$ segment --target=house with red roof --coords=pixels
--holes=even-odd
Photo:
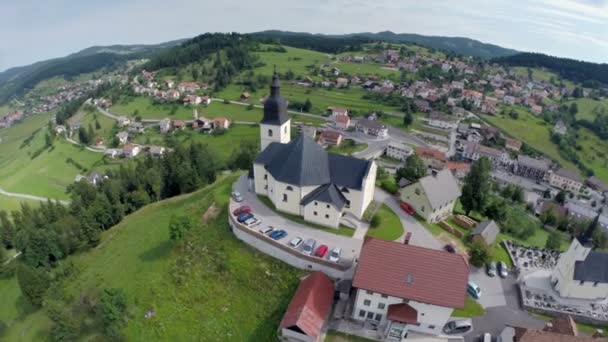
[[[442,335],[442,329],[451,317],[453,309],[464,309],[469,271],[468,263],[462,255],[400,243],[370,238],[364,241],[352,284],[356,291],[353,315],[354,320],[373,322],[378,325],[378,331],[383,331],[386,339],[399,341],[410,332],[416,332],[434,335]]]
[[[351,124],[351,120],[349,116],[344,114],[339,114],[334,116],[333,116],[335,123],[336,128],[340,129],[345,130],[349,128]]]
[[[314,272],[303,279],[295,293],[287,309],[279,326],[279,336],[282,341],[298,341],[296,342],[308,341],[313,342],[320,341],[326,320],[332,308],[335,288],[333,282],[328,276],[321,272]]]

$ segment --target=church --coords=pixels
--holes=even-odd
[[[364,212],[373,199],[377,167],[375,162],[327,152],[311,138],[304,133],[291,141],[291,122],[287,112],[287,101],[280,96],[280,85],[278,77],[274,74],[270,88],[270,95],[264,103],[264,116],[260,123],[261,153],[256,157],[253,167],[253,185],[256,193],[268,197],[279,211],[300,216],[307,221],[325,226],[337,228],[344,216],[351,215],[358,219],[362,218]]]

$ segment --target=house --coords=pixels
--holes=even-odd
[[[505,147],[509,150],[516,152],[519,152],[523,144],[521,143],[523,142],[507,137],[505,137]]]
[[[356,130],[365,134],[378,137],[379,138],[384,138],[388,137],[388,129],[386,125],[379,122],[375,120],[365,119],[361,119],[357,121]]]
[[[175,85],[174,81],[172,80],[169,80],[165,81],[165,86],[170,89],[174,87]]]
[[[529,157],[521,154],[517,156],[517,161],[514,165],[514,173],[517,175],[536,180],[540,181],[544,179],[551,165],[551,161],[547,159],[537,159]]]
[[[592,336],[583,336],[579,335],[578,328],[575,321],[569,316],[555,318],[548,322],[542,330],[508,325],[505,327],[497,338],[500,342],[604,342],[608,341],[599,331]]]
[[[475,229],[471,234],[471,238],[480,238],[484,240],[487,245],[491,245],[495,242],[496,238],[500,232],[500,230],[497,225],[493,220],[487,220],[478,224]]]
[[[429,126],[435,127],[443,129],[448,130],[456,129],[458,125],[458,121],[457,119],[437,111],[432,111],[428,117],[428,122]]]
[[[240,97],[240,100],[243,101],[248,101],[250,99],[251,95],[249,92],[243,92]]]
[[[341,145],[343,139],[343,135],[339,132],[331,130],[324,130],[321,134],[318,140],[318,143],[325,146],[340,146],[340,143]]]
[[[415,101],[414,99],[414,104],[417,110],[421,112],[429,112],[432,110],[428,101],[416,99]]]
[[[535,105],[531,105],[531,110],[534,114],[538,114],[537,115],[542,113],[543,107],[539,105],[533,104]]]
[[[420,147],[416,147],[416,155],[422,159],[427,168],[436,170],[440,170],[444,169],[447,162],[446,156],[444,152],[431,148],[419,146]]]
[[[65,126],[61,125],[57,125],[55,128],[55,131],[56,135],[64,134],[67,131]]]
[[[551,275],[551,283],[554,290],[558,292],[561,297],[566,298],[573,298],[591,300],[606,300],[608,297],[608,253],[593,250],[593,233],[596,229],[596,225],[591,225],[588,230],[572,241],[567,251],[561,254],[557,264]]]
[[[516,99],[515,97],[510,95],[505,95],[503,99],[503,103],[506,105],[514,105],[516,103]]]
[[[171,125],[171,120],[167,118],[163,119],[159,122],[160,133],[165,134],[171,131],[172,126]]]
[[[132,121],[128,118],[124,116],[119,116],[117,120],[120,127],[124,127],[129,125],[131,122]]]
[[[198,117],[200,118],[195,119],[192,124],[192,128],[195,130],[201,131],[203,133],[211,133],[214,129],[215,123],[214,125],[214,120],[203,117]]]
[[[130,124],[128,128],[128,131],[132,133],[144,133],[145,129],[145,126],[140,122],[134,122]]]
[[[332,309],[335,289],[334,284],[331,279],[321,272],[313,272],[305,277],[300,283],[279,325],[279,336],[281,341],[292,342],[300,342],[304,341],[317,342],[321,340],[326,321]]]
[[[457,181],[450,170],[433,171],[431,175],[422,178],[415,183],[401,189],[400,196],[401,200],[410,204],[416,210],[417,214],[424,218],[428,222],[432,223],[441,221],[450,215],[453,211],[456,200],[460,197],[461,192]]]
[[[138,145],[131,144],[127,144],[123,146],[123,155],[128,158],[136,157],[141,151],[141,147]]]
[[[336,107],[328,107],[327,109],[331,116],[334,117],[335,117],[339,115],[348,115],[348,111],[346,108]]]
[[[582,221],[587,221],[591,222],[598,216],[598,212],[592,208],[578,204],[575,202],[568,202],[564,205],[564,209],[569,218],[573,220]]]
[[[388,145],[385,152],[386,156],[397,160],[404,161],[413,154],[413,149],[409,146],[405,144],[395,141],[391,141]]]
[[[488,158],[493,165],[495,167],[509,163],[509,157],[507,153],[503,151],[493,148],[482,145],[478,143],[468,142],[463,142],[461,147],[458,150],[459,153],[462,159],[474,162],[478,160],[482,157]]]
[[[215,117],[213,121],[214,129],[227,129],[229,128],[231,123],[230,120],[224,117]]]
[[[579,193],[584,183],[583,179],[578,174],[576,171],[563,168],[561,168],[554,172],[550,172],[549,179],[549,184],[554,187],[574,193]]]
[[[588,187],[597,191],[601,193],[608,193],[608,184],[605,183],[601,181],[601,180],[594,176],[591,177],[586,180],[586,183]]]
[[[210,105],[211,101],[211,100],[210,96],[206,96],[208,95],[201,97],[201,103],[205,105]]]
[[[186,128],[186,123],[182,120],[174,120],[172,125],[175,130],[182,130]]]
[[[193,93],[199,90],[200,90],[200,86],[196,83],[192,82],[180,82],[177,87],[180,92],[191,93]]]
[[[344,87],[348,86],[349,81],[348,79],[343,77],[340,77],[336,79],[336,87]]]
[[[463,180],[470,171],[471,165],[470,163],[460,162],[450,161],[446,163],[446,168],[450,170],[454,176],[455,177],[459,180]]]
[[[352,285],[357,291],[351,318],[360,321],[370,322],[378,326],[378,331],[382,332],[385,341],[400,341],[406,337],[408,333],[422,333],[434,336],[443,335],[442,329],[451,317],[454,309],[461,309],[465,306],[467,282],[469,275],[469,266],[463,256],[442,251],[372,238],[366,238],[363,244]]]
[[[180,92],[176,90],[172,89],[166,92],[164,97],[170,100],[179,100],[180,96]]]
[[[553,132],[556,134],[563,135],[567,134],[567,127],[563,121],[562,120],[558,120],[555,124],[553,128]]]
[[[264,104],[264,115],[260,124],[261,146],[262,152],[256,157],[253,167],[253,187],[258,195],[267,196],[274,205],[277,210],[302,217],[306,221],[334,228],[338,227],[343,216],[350,215],[360,219],[373,198],[376,178],[377,167],[374,161],[369,161],[327,152],[307,135],[301,134],[294,140],[290,140],[290,119],[287,113],[287,103],[280,95],[280,84],[276,74],[271,82],[271,94]]]
[[[183,103],[184,101],[184,105],[198,105],[202,103],[202,97],[201,97],[197,95],[189,95],[185,97],[184,96]]]
[[[162,146],[150,146],[149,148],[149,152],[151,156],[155,157],[159,157],[163,156],[166,150],[166,148]]]
[[[342,115],[341,114],[333,116],[335,124],[336,129],[346,130],[350,127],[351,123],[351,118],[347,115]]]
[[[129,138],[129,134],[128,133],[123,131],[124,132],[119,132],[116,136],[118,139],[120,145],[123,145],[127,143]]]
[[[108,149],[104,151],[104,156],[110,157],[110,158],[114,159],[114,158],[122,156],[122,150],[118,149]]]

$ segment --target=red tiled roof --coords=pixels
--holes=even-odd
[[[392,321],[395,321],[408,324],[417,324],[417,310],[412,307],[406,303],[402,303],[398,304],[389,305],[387,314],[387,318]]]
[[[547,332],[551,332],[560,334],[574,336],[578,336],[578,329],[576,324],[572,317],[568,315],[569,316],[555,318],[549,322],[551,324],[547,324],[543,330],[543,331]]]
[[[333,112],[340,113],[342,113],[343,114],[347,112],[347,110],[346,108],[336,107],[329,107],[327,108]]]
[[[328,140],[337,141],[342,134],[339,132],[334,131],[330,130],[326,130],[321,133],[321,137],[324,139]]]
[[[279,330],[286,328],[296,327],[307,335],[311,337],[315,340],[320,336],[323,325],[331,309],[333,303],[334,289],[334,285],[332,281],[328,276],[321,272],[314,272],[302,280],[292,299],[282,320],[279,326]]]
[[[447,168],[453,171],[458,170],[468,170],[471,168],[471,164],[470,163],[460,162],[456,162],[450,161],[448,162],[447,163]]]
[[[359,263],[353,281],[353,287],[396,297],[434,305],[452,308],[464,308],[469,271],[469,267],[462,256],[441,251],[371,238],[366,238],[359,259]]]
[[[344,115],[341,114],[337,115],[336,114],[335,121],[337,122],[344,123],[348,123],[350,121],[350,117],[348,115]]]
[[[608,341],[608,339],[604,338],[595,338],[587,336],[573,336],[569,335],[550,332],[521,328],[516,328],[516,342],[604,342]],[[520,338],[517,338],[518,334]]]
[[[421,157],[426,157],[436,159],[442,161],[446,161],[445,153],[435,149],[423,147],[420,146],[416,148],[416,155],[420,156]]]

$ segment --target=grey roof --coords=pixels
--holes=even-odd
[[[361,189],[363,179],[369,172],[372,162],[348,156],[328,153],[309,137],[302,134],[288,144],[272,143],[256,157],[255,163],[264,165],[267,171],[276,179],[282,182],[299,186],[320,185],[333,183],[338,186],[353,189]]]
[[[608,254],[591,250],[584,261],[578,261],[575,263],[574,276],[574,280],[579,281],[587,281],[603,283],[608,283]]]
[[[270,94],[264,103],[264,115],[261,123],[264,124],[281,125],[289,120],[289,117],[287,113],[287,109],[288,103],[284,98],[280,96],[280,83],[278,77],[275,72],[273,76],[272,82],[270,86],[271,92]]]
[[[587,179],[587,184],[591,187],[595,188],[600,191],[604,192],[608,192],[608,184],[605,183],[601,181],[601,180],[594,176],[591,177]]]
[[[311,202],[315,201],[332,204],[340,211],[345,205],[347,200],[335,184],[331,183],[330,184],[326,184],[319,187],[304,197],[301,201],[301,205],[305,206]]]
[[[529,157],[525,155],[518,155],[518,164],[524,166],[546,171],[549,169],[550,165],[550,161],[546,159],[537,159]]]
[[[498,235],[500,230],[496,224],[493,220],[487,220],[478,224],[475,229],[471,234],[472,236],[481,235],[487,243],[493,243]]]
[[[357,125],[360,125],[365,127],[369,129],[378,130],[385,129],[386,127],[387,126],[375,120],[365,119],[362,119],[358,120]]]
[[[455,200],[460,197],[461,193],[458,183],[449,169],[445,169],[436,173],[436,175],[431,175],[421,178],[419,182],[425,193],[433,210],[437,209],[443,205]]]
[[[565,178],[579,182],[582,182],[583,180],[578,174],[576,171],[568,169],[563,168],[559,168],[555,173],[555,174],[564,178]]]
[[[564,206],[568,211],[571,214],[582,216],[590,220],[593,220],[597,215],[598,214],[596,210],[592,208],[577,204],[578,203],[571,202],[567,202]]]

